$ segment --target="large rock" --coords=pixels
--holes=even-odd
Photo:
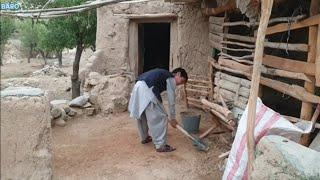
[[[69,102],[69,106],[74,107],[82,107],[87,104],[88,100],[89,100],[89,96],[85,95],[84,95],[77,97],[71,101]]]
[[[51,129],[50,110],[48,98],[46,93],[40,89],[21,87],[22,88],[10,88],[1,92],[1,172],[1,179],[33,179],[37,180],[44,179],[52,179],[52,142]]]
[[[290,179],[320,179],[320,153],[289,140],[283,137],[273,135],[262,138],[256,148],[256,158],[254,162],[254,170],[251,178],[257,180],[262,179],[279,179],[283,180]]]
[[[89,100],[94,106],[96,110],[100,110],[104,113],[123,112],[127,110],[129,94],[131,90],[130,86],[131,86],[129,78],[122,76],[114,76],[110,75],[112,76],[104,76],[100,79],[100,83],[92,88],[90,92],[90,96]]]
[[[318,133],[314,140],[312,142],[309,147],[312,149],[316,150],[316,151],[320,152],[320,133]]]

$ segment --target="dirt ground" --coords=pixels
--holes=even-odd
[[[193,147],[192,142],[183,135],[177,130],[169,127],[168,138],[169,144],[177,148],[176,151],[168,153],[159,153],[155,151],[152,143],[145,145],[140,144],[136,125],[134,120],[130,119],[128,113],[121,113],[121,114],[106,116],[84,117],[73,119],[64,128],[56,127],[53,130],[54,144],[54,179],[221,179],[223,160],[219,160],[218,157],[221,153],[228,151],[230,147],[221,140],[221,135],[211,135],[205,139],[209,144],[210,149],[207,153],[198,151]],[[205,119],[201,126],[206,126],[213,123]],[[201,132],[207,128],[201,127]],[[226,132],[224,135],[230,136]]]
[[[169,127],[168,136],[169,144],[177,148],[176,151],[169,153],[159,153],[155,151],[152,142],[146,145],[142,145],[139,140],[137,128],[134,120],[130,119],[127,112],[119,114],[114,114],[107,116],[98,115],[94,116],[79,116],[71,119],[65,127],[53,127],[54,153],[54,174],[53,179],[136,179],[221,179],[223,171],[224,160],[218,160],[220,154],[230,150],[231,138],[230,132],[218,135],[211,134],[205,141],[209,144],[210,148],[209,152],[199,152],[193,147],[192,142],[183,135],[177,130]],[[27,63],[25,58],[21,63],[8,63],[1,67],[1,79],[24,77],[29,77],[34,71],[43,68],[44,62],[40,59],[31,59],[31,63]],[[210,117],[203,116],[200,129],[200,132],[204,132],[208,128],[214,124]],[[71,58],[64,60],[64,70],[71,74],[72,70],[72,63]],[[81,65],[85,64],[86,56],[84,56]],[[73,57],[72,52],[64,57]],[[56,61],[54,59],[48,62],[51,64]],[[218,128],[213,131],[219,131]],[[90,54],[89,50],[86,54]]]

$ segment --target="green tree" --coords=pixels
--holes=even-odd
[[[15,29],[14,20],[7,17],[0,16],[0,63],[1,67],[3,65],[2,61],[2,57],[4,52],[4,48],[7,41],[10,37],[14,30]]]
[[[72,98],[80,96],[80,91],[79,70],[79,66],[81,57],[83,50],[87,47],[94,47],[96,38],[96,10],[89,10],[91,11],[86,11],[61,18],[53,20],[51,20],[56,27],[59,31],[59,32],[63,30],[58,38],[62,37],[69,42],[65,42],[65,47],[72,48],[76,47],[76,53],[75,58],[73,64],[73,73],[71,77],[72,85]],[[50,4],[51,7],[67,7],[72,6],[79,5],[87,1],[85,0],[74,0],[70,1],[60,0],[55,0],[54,3]]]
[[[44,59],[45,61],[45,52],[38,46],[40,39],[41,34],[45,34],[46,32],[46,26],[42,23],[35,23],[35,21],[34,20],[26,19],[28,20],[23,20],[20,24],[20,35],[21,41],[23,46],[29,49],[28,62],[29,64],[30,62],[30,60],[33,56],[33,54],[35,51],[40,52]]]
[[[49,21],[46,25],[46,29],[47,29],[45,33],[40,34],[39,41],[39,48],[42,49],[47,52],[55,52],[58,58],[59,66],[62,67],[62,53],[63,49],[68,48],[72,48],[72,44],[69,38],[73,36],[71,35],[69,30],[64,27],[66,27],[65,23],[66,23],[64,19],[58,18],[57,19],[53,19]]]

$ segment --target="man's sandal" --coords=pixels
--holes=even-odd
[[[158,152],[171,152],[176,150],[176,148],[174,148],[169,145],[165,145],[155,150]]]
[[[148,136],[146,139],[141,141],[142,144],[146,144],[150,142],[152,142],[152,140],[151,136]]]

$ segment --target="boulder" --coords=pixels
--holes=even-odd
[[[50,112],[53,118],[54,119],[59,118],[61,116],[62,112],[61,108],[57,107],[53,107]]]
[[[318,133],[314,140],[312,142],[309,147],[312,149],[317,151],[320,152],[320,133]]]
[[[90,96],[89,100],[93,105],[95,109],[102,112],[106,114],[116,112],[123,112],[127,110],[129,95],[131,90],[131,86],[130,79],[124,76],[103,76],[103,77],[98,85],[94,86],[90,92]]]
[[[283,180],[288,179],[320,179],[320,153],[311,149],[307,148],[288,139],[280,136],[270,135],[271,136],[266,136],[261,139],[256,148],[256,157],[254,163],[254,170],[252,174],[252,179],[279,179]]]
[[[69,106],[74,107],[82,107],[88,102],[89,98],[89,96],[85,95],[81,96],[80,96],[76,98],[71,101],[70,100]]]

